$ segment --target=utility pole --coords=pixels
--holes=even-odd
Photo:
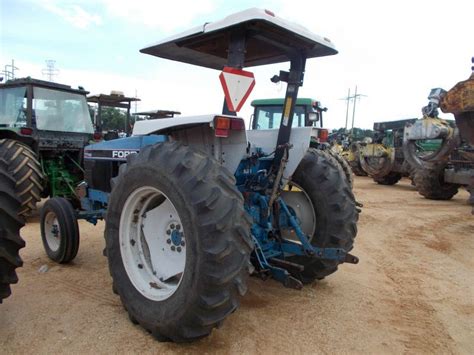
[[[52,82],[54,81],[53,78],[54,76],[58,75],[59,71],[59,70],[55,68],[55,60],[46,60],[46,68],[43,69],[42,72],[43,75],[47,76],[48,80]]]
[[[348,89],[348,96],[341,99],[347,101],[346,114],[345,128],[345,132],[347,132],[348,119],[349,105],[351,100],[353,100],[353,104],[352,123],[350,133],[350,138],[352,137],[353,133],[355,118],[356,104],[356,100],[361,98],[359,97],[367,97],[367,95],[359,94],[357,92],[357,86],[356,84],[354,95],[350,96],[350,89]]]
[[[14,61],[12,58],[12,62],[10,65],[8,64],[4,66],[4,70],[0,73],[3,73],[4,75],[5,81],[7,81],[15,78],[15,70],[19,70],[19,68],[14,65]]]
[[[349,106],[351,97],[350,94],[350,89],[349,87],[347,97],[343,98],[343,99],[347,101],[346,113],[345,124],[344,130],[345,134],[347,132],[348,118]]]
[[[355,92],[352,98],[353,98],[354,102],[353,103],[353,108],[352,123],[350,135],[351,139],[353,135],[354,123],[355,119],[356,103],[357,99],[360,99],[360,97],[368,97],[365,95],[361,94],[357,94],[357,84],[355,87]]]

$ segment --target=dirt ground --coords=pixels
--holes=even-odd
[[[106,258],[102,256],[104,223],[94,226],[81,221],[81,247],[77,257],[71,265],[56,265],[45,256],[40,239],[38,218],[33,218],[21,232],[28,245],[22,252],[24,267],[19,270],[20,283],[13,287],[13,295],[0,306],[0,353],[122,353],[126,352],[155,353],[169,352],[186,353],[359,353],[474,354],[474,219],[467,204],[468,193],[462,190],[452,201],[432,201],[422,198],[406,180],[394,186],[379,186],[367,178],[355,178],[355,195],[364,204],[354,254],[360,257],[359,265],[342,265],[336,274],[300,291],[285,288],[275,281],[250,278],[249,293],[243,298],[241,308],[227,319],[223,326],[206,339],[187,345],[157,342],[145,331],[130,322],[117,296],[112,293]],[[44,265],[50,268],[45,274],[37,271]]]

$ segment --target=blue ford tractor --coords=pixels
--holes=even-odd
[[[85,181],[76,187],[76,197],[81,205],[75,216],[92,222],[105,217],[106,254],[115,292],[119,295],[131,319],[162,341],[188,342],[207,336],[238,308],[240,295],[246,294],[248,274],[276,279],[288,287],[299,289],[305,284],[321,279],[335,272],[341,263],[357,263],[358,259],[350,254],[357,231],[358,213],[352,191],[337,161],[325,151],[310,147],[312,127],[293,127],[293,115],[299,87],[303,84],[306,59],[337,54],[332,43],[300,26],[277,17],[268,10],[250,9],[192,29],[140,50],[146,54],[218,70],[228,67],[238,69],[267,64],[290,62],[290,71],[280,71],[271,81],[287,82],[282,119],[278,129],[245,131],[244,120],[231,111],[225,101],[222,114],[137,121],[130,137],[87,146],[84,153]],[[54,250],[67,253],[78,247],[79,237],[75,222],[65,218],[60,209],[50,208],[51,223],[42,226]]]

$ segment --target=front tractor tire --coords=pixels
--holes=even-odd
[[[74,259],[78,253],[80,238],[79,229],[73,206],[67,199],[59,197],[55,197],[47,200],[41,210],[40,217],[41,235],[44,248],[49,258],[55,262],[64,264],[68,263]]]
[[[300,201],[296,198],[282,196],[288,206],[294,210],[301,223],[304,233],[311,236],[311,245],[322,248],[341,248],[348,252],[352,250],[357,231],[358,214],[353,193],[342,172],[337,161],[325,151],[310,148],[293,175],[292,182],[300,195]],[[319,280],[335,272],[341,262],[336,260],[327,260],[306,256],[294,256],[289,258],[290,261],[304,266],[304,270],[294,275],[304,284]],[[298,206],[309,206],[301,211],[301,216],[298,212]],[[307,214],[308,210],[312,209],[313,213]]]
[[[8,173],[8,165],[5,160],[0,158],[0,302],[11,294],[11,289],[10,285],[18,282],[18,278],[16,272],[16,268],[21,267],[23,263],[18,251],[26,245],[19,233],[24,224],[23,218],[17,215],[21,204],[15,193],[15,181],[12,176]]]
[[[416,188],[420,195],[421,195],[428,199],[435,200],[449,200],[458,193],[459,185],[444,182],[444,169],[437,167],[433,169],[415,169],[414,176],[413,180],[415,184]]]
[[[18,141],[10,139],[0,139],[0,158],[4,158],[8,165],[8,170],[16,182],[15,192],[21,202],[21,207],[19,213],[22,216],[27,216],[36,208],[36,204],[41,198],[41,194],[43,190],[43,186],[44,178],[40,164],[34,152],[26,145]]]
[[[148,146],[138,154],[129,156],[127,163],[121,166],[118,177],[114,179],[106,220],[106,252],[114,286],[132,321],[139,324],[161,341],[189,342],[209,335],[214,328],[220,326],[225,318],[239,307],[239,296],[245,294],[250,254],[253,245],[250,236],[250,220],[243,208],[243,197],[235,186],[235,178],[208,155],[177,142]]]

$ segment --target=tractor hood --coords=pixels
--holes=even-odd
[[[244,33],[246,40],[246,49],[244,67],[248,67],[271,64],[289,61],[288,54],[290,50],[301,53],[307,58],[317,57],[337,54],[337,51],[329,39],[318,36],[300,25],[281,19],[269,11],[256,8],[252,8],[241,12],[230,15],[219,21],[207,23],[166,39],[142,49],[140,52],[155,56],[218,70],[222,70],[228,61],[228,48],[230,37],[236,33]]]

